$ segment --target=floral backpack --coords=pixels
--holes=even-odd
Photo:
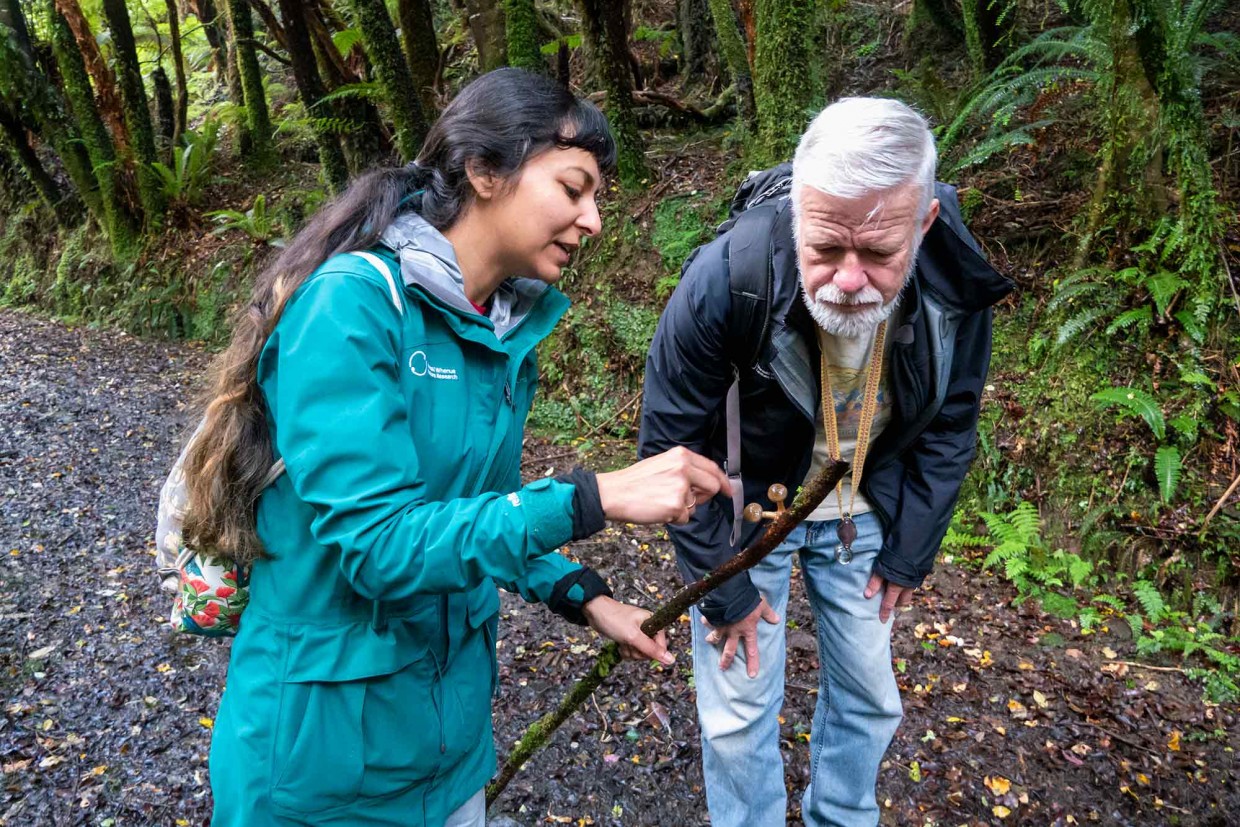
[[[162,589],[175,595],[169,623],[175,631],[210,637],[234,636],[238,630],[241,615],[248,602],[248,571],[210,549],[196,550],[185,545],[182,536],[182,527],[188,504],[188,493],[183,466],[193,438],[175,462],[160,492],[156,534],[156,559]],[[284,461],[279,459],[272,467],[263,483],[264,490],[284,472]]]
[[[241,615],[249,600],[248,571],[212,549],[193,549],[183,543],[183,522],[188,506],[188,494],[183,464],[197,434],[197,429],[174,464],[160,492],[155,539],[155,553],[162,589],[175,595],[169,623],[175,631],[209,637],[228,637],[237,634]],[[404,312],[397,283],[388,267],[374,254],[362,250],[349,253],[364,259],[382,275],[388,286],[391,299],[399,315]],[[273,483],[285,472],[284,459],[279,459],[272,466],[263,482],[262,491]]]

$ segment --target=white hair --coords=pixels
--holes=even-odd
[[[936,151],[933,137],[925,119],[907,104],[889,98],[844,98],[826,108],[816,116],[800,140],[793,161],[791,200],[795,218],[799,210],[799,198],[802,187],[809,186],[829,195],[852,199],[908,184],[916,184],[922,188],[918,218],[925,218],[933,199],[936,168]]]

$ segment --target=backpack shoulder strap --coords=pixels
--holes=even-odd
[[[733,522],[730,541],[734,549],[739,543],[744,504],[744,489],[741,466],[740,378],[742,372],[756,364],[764,349],[770,333],[770,310],[774,273],[773,253],[775,229],[784,200],[772,199],[748,208],[738,216],[729,231],[728,274],[731,310],[728,320],[728,339],[735,349],[732,354],[734,377],[725,400],[726,470],[732,490]]]
[[[355,251],[351,253],[366,261],[378,271],[386,282],[389,288],[390,297],[399,315],[403,316],[404,308],[400,295],[400,291],[390,270],[380,257],[368,251]],[[284,458],[278,458],[269,470],[264,479],[262,489],[265,490],[286,471]]]
[[[352,251],[353,254],[365,260],[380,273],[388,285],[391,299],[397,310],[398,314],[403,316],[404,307],[401,300],[400,291],[391,272],[385,263],[376,254],[366,251]]]
[[[728,267],[729,290],[731,295],[731,311],[728,322],[729,340],[735,344],[733,362],[739,372],[755,364],[765,346],[770,326],[769,312],[774,278],[773,255],[773,236],[781,201],[769,201],[747,210],[739,216],[729,232]]]

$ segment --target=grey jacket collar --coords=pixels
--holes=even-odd
[[[402,278],[406,285],[419,287],[439,301],[464,314],[473,315],[477,312],[466,296],[462,274],[451,242],[428,222],[415,212],[409,211],[398,215],[381,236],[381,242],[397,253],[400,262]],[[499,338],[518,325],[550,285],[535,279],[511,278],[503,282],[492,298],[489,317]]]

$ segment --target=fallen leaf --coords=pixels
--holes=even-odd
[[[986,776],[984,779],[984,784],[994,795],[999,796],[1007,794],[1010,789],[1010,780],[1001,776],[993,776],[995,777]]]
[[[1042,692],[1035,690],[1033,693],[1034,700],[1039,708],[1045,709],[1048,705],[1048,701],[1046,697]]]
[[[1001,805],[997,805],[992,808],[993,815],[1001,819],[1008,817],[1011,813],[1010,809]]]
[[[1173,730],[1168,739],[1167,746],[1170,751],[1180,751],[1181,749],[1180,743],[1181,733],[1179,730]]]

